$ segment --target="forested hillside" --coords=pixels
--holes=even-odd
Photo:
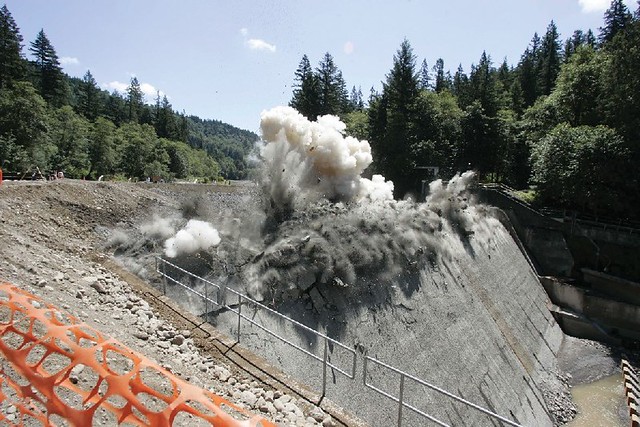
[[[205,120],[174,111],[167,97],[158,93],[155,100],[146,100],[136,77],[132,78],[126,93],[108,92],[101,89],[89,70],[82,79],[70,77],[63,72],[55,49],[43,29],[28,46],[28,59],[25,55],[23,38],[6,4],[0,10],[0,166],[6,171],[23,173],[37,167],[44,173],[48,171],[63,171],[67,177],[96,179],[101,176],[123,179],[141,179],[154,176],[165,179],[184,178],[206,180],[247,178],[248,169],[245,159],[259,138],[255,134],[215,120]]]
[[[502,182],[519,189],[535,188],[532,194],[537,202],[599,215],[637,218],[640,199],[637,168],[640,157],[640,8],[633,13],[619,0],[613,0],[596,35],[590,30],[577,30],[563,41],[554,22],[550,23],[543,35],[534,34],[516,65],[509,64],[506,59],[496,65],[487,52],[482,52],[467,74],[461,65],[453,72],[447,71],[441,58],[430,68],[425,59],[419,64],[408,40],[404,40],[393,58],[393,66],[384,79],[381,92],[372,88],[365,106],[361,90],[353,86],[350,92],[331,54],[327,53],[314,70],[306,54],[294,74],[294,90],[290,104],[310,119],[322,114],[337,114],[344,120],[351,135],[370,140],[374,154],[374,173],[381,173],[395,182],[396,197],[420,190],[419,182],[425,178],[424,167],[436,166],[444,178],[469,168],[476,170],[482,179]]]

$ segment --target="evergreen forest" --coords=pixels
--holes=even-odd
[[[19,28],[5,4],[0,10],[0,166],[6,173],[10,171],[19,175],[39,169],[43,174],[63,170],[66,177],[96,179],[102,176],[112,179],[143,179],[150,177],[167,180],[178,179],[197,179],[202,182],[223,179],[246,179],[251,170],[246,160],[259,137],[253,133],[216,120],[206,120],[174,111],[167,97],[158,95],[147,103],[138,80],[133,76],[125,93],[109,92],[101,89],[89,70],[81,79],[68,76],[63,72],[55,48],[42,29],[28,47],[29,60],[25,55],[23,40]]]
[[[612,1],[597,32],[577,30],[563,39],[553,20],[542,34],[535,33],[516,64],[494,61],[485,50],[467,74],[461,64],[451,72],[440,58],[433,65],[417,58],[406,38],[392,57],[392,67],[383,78],[381,89],[363,95],[361,86],[352,85],[350,90],[330,52],[325,54],[314,68],[306,54],[295,71],[291,105],[311,120],[322,114],[338,115],[347,125],[347,134],[370,141],[375,160],[369,173],[380,173],[395,183],[396,197],[418,192],[429,168],[437,167],[442,178],[473,168],[482,181],[502,183],[519,190],[531,203],[622,219],[639,219],[640,194],[636,169],[640,155],[640,5],[633,12],[620,0]],[[172,179],[245,179],[251,174],[250,155],[259,136],[224,123],[175,111],[165,95],[147,101],[135,76],[124,93],[101,90],[89,69],[82,79],[64,74],[54,47],[43,29],[27,47],[7,6],[0,7],[0,168],[20,174],[37,167],[44,172],[62,170],[68,178],[143,179],[150,176]]]
[[[371,90],[365,101],[361,87],[349,89],[331,54],[327,52],[314,69],[307,55],[303,56],[294,75],[294,88],[290,105],[312,120],[323,114],[339,115],[347,125],[347,134],[370,141],[374,156],[373,173],[380,173],[395,183],[395,197],[418,192],[427,167],[438,167],[440,178],[448,178],[457,172],[474,169],[483,181],[499,182],[523,191],[522,196],[534,203],[594,215],[637,220],[640,201],[637,168],[640,158],[640,6],[632,13],[621,0],[613,0],[604,15],[603,23],[598,32],[577,30],[563,41],[554,22],[550,23],[543,34],[535,33],[516,64],[494,63],[488,52],[482,52],[467,74],[461,65],[452,73],[440,58],[432,66],[416,57],[408,40],[404,40],[393,57],[393,65],[382,82],[382,91]]]

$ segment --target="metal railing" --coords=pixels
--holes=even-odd
[[[241,321],[244,320],[301,352],[322,363],[323,369],[322,398],[326,394],[327,368],[331,368],[351,380],[355,379],[357,362],[356,351],[336,340],[278,312],[267,306],[237,291],[225,286],[221,286],[194,274],[160,257],[156,257],[156,270],[163,278],[163,295],[167,294],[166,284],[168,280],[202,299],[205,306],[205,316],[207,323],[209,316],[209,303],[227,310],[237,315],[236,340],[240,343],[241,333]],[[397,422],[398,427],[402,426],[403,409],[406,408],[423,417],[441,426],[449,425],[408,403],[404,400],[405,379],[409,379],[438,393],[472,408],[506,424],[512,426],[521,427],[521,425],[465,399],[369,356],[363,356],[363,382],[364,386],[399,404]],[[323,356],[319,356],[294,343],[251,318],[242,313],[242,303],[253,305],[260,308],[292,325],[301,328],[324,341]],[[400,375],[400,388],[398,397],[368,382],[367,378],[371,371],[368,362]],[[329,342],[351,354],[352,358],[350,372],[331,363],[328,357],[328,350]],[[200,292],[181,282],[166,272],[168,266],[204,284],[204,292]],[[225,291],[237,297],[237,308],[220,301],[220,297]],[[209,292],[208,286],[213,286],[216,296],[215,300],[211,299],[213,293]]]
[[[222,307],[237,315],[236,341],[240,343],[242,328],[242,319],[317,361],[321,362],[323,371],[322,396],[326,395],[327,369],[331,368],[351,380],[355,379],[356,365],[356,351],[337,341],[301,323],[282,314],[259,302],[231,288],[221,286],[198,276],[164,259],[156,257],[156,270],[163,278],[163,294],[166,294],[166,279],[203,299],[205,307],[205,316],[207,323],[209,316],[209,303]],[[242,312],[242,304],[248,304],[261,309],[278,318],[313,335],[324,342],[323,356],[319,356],[300,346],[268,328]],[[350,371],[333,364],[329,359],[329,347],[330,343],[351,355],[351,362]],[[167,266],[204,283],[204,292],[200,292],[184,284],[166,272]],[[220,302],[220,295],[224,292],[237,297],[237,305],[234,306]],[[208,286],[213,286],[216,291],[216,300],[210,298],[211,294],[208,290]]]
[[[398,410],[397,423],[398,427],[402,425],[403,408],[407,408],[424,417],[440,426],[449,427],[448,424],[432,416],[410,404],[404,400],[405,379],[410,379],[416,383],[463,404],[502,422],[510,426],[521,427],[521,425],[497,414],[456,395],[387,364],[369,356],[364,356],[363,381],[365,386],[390,399],[398,404]],[[369,362],[382,367],[400,376],[399,393],[397,397],[375,386],[367,381],[368,366]]]
[[[640,232],[640,222],[634,220],[603,216],[598,216],[583,212],[554,209],[545,207],[537,208],[532,207],[530,204],[515,196],[517,190],[500,183],[488,183],[480,185],[485,189],[499,192],[513,201],[536,212],[537,213],[546,216],[558,218],[565,222],[570,222],[582,224],[606,230],[613,230],[632,234]]]

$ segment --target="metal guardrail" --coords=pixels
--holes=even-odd
[[[209,311],[209,303],[226,309],[238,315],[236,340],[240,343],[241,333],[241,323],[242,319],[316,360],[323,363],[323,373],[322,398],[326,392],[327,368],[333,369],[351,380],[355,379],[357,360],[355,350],[315,330],[268,307],[239,292],[227,287],[216,284],[192,273],[160,257],[156,257],[156,270],[163,278],[163,294],[166,294],[166,285],[168,280],[202,299],[205,303],[205,319],[208,323]],[[510,426],[521,427],[521,425],[443,389],[369,356],[363,356],[363,385],[398,404],[397,427],[402,425],[403,408],[406,408],[427,419],[441,426],[448,427],[449,425],[408,403],[404,399],[405,378],[411,380],[436,392],[485,414]],[[243,302],[258,307],[283,320],[310,333],[324,341],[324,349],[322,357],[316,355],[274,332],[242,313]],[[392,372],[400,375],[400,388],[398,397],[366,381],[370,371],[369,362]],[[352,355],[352,361],[350,373],[331,363],[328,358],[328,343],[334,344]],[[165,272],[168,266],[204,284],[204,292],[198,292]],[[220,301],[220,295],[224,292],[228,292],[237,297],[237,309]],[[212,299],[208,286],[215,288],[216,298]]]
[[[242,327],[242,319],[317,361],[322,362],[323,370],[322,397],[326,394],[327,368],[330,368],[352,380],[355,378],[356,366],[356,351],[337,341],[284,315],[241,293],[228,287],[223,287],[196,275],[162,258],[156,257],[156,271],[164,278],[163,285],[163,294],[166,294],[166,279],[201,298],[205,304],[205,319],[208,323],[209,311],[209,303],[225,308],[238,316],[236,334],[236,339],[240,343]],[[324,342],[323,356],[321,357],[296,344],[242,313],[242,303],[252,305],[266,311],[274,316],[308,332]],[[351,370],[348,371],[332,363],[329,359],[328,355],[329,344],[333,344],[352,356]],[[166,271],[167,266],[204,283],[204,294],[182,283],[170,275]],[[237,306],[233,306],[220,302],[220,296],[223,291],[237,297]],[[216,300],[210,298],[209,286],[215,287]]]
[[[513,201],[536,212],[545,216],[560,218],[565,222],[573,222],[607,230],[614,230],[618,232],[627,232],[631,234],[640,233],[640,222],[632,220],[609,217],[596,216],[583,212],[572,211],[553,209],[543,207],[538,209],[533,208],[530,204],[512,195],[518,191],[501,183],[480,184],[484,189],[498,191]]]
[[[365,386],[390,399],[398,404],[398,410],[397,425],[400,427],[402,423],[402,417],[403,409],[407,408],[437,424],[444,427],[450,427],[448,424],[432,416],[410,404],[404,401],[404,389],[405,379],[409,379],[436,392],[472,408],[504,423],[511,426],[522,427],[521,425],[484,408],[425,381],[369,356],[364,356],[364,375],[363,380]],[[371,362],[397,374],[400,376],[399,395],[397,397],[367,382],[368,363]]]

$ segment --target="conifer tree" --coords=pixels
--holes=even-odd
[[[458,101],[458,105],[462,107],[468,105],[470,101],[470,98],[468,92],[468,77],[464,71],[462,66],[460,63],[453,78],[452,87],[453,94],[457,97]]]
[[[591,47],[595,49],[597,45],[597,40],[592,30],[590,28],[587,32],[585,39],[585,43]]]
[[[483,51],[478,65],[473,68],[470,77],[470,86],[472,98],[480,103],[484,113],[493,118],[497,113],[498,107],[495,74],[491,64],[491,58]]]
[[[62,105],[65,101],[65,90],[62,70],[60,64],[56,51],[44,32],[44,30],[41,30],[29,48],[35,59],[34,64],[37,75],[37,79],[41,95],[46,101],[56,106]]]
[[[420,72],[420,89],[424,90],[428,90],[430,87],[431,78],[429,68],[426,60],[425,58],[422,62]]]
[[[582,30],[576,30],[571,37],[566,40],[563,51],[563,62],[566,63],[570,58],[577,50],[582,45],[586,44],[586,36]]]
[[[605,11],[604,18],[604,26],[600,28],[599,42],[603,44],[610,42],[618,33],[626,28],[632,22],[632,16],[628,9],[622,0],[612,0],[609,8]]]
[[[559,35],[554,21],[551,21],[542,40],[538,57],[538,90],[540,95],[549,95],[554,87],[560,68],[560,52]]]
[[[0,9],[0,89],[6,86],[10,81],[23,79],[25,72],[24,61],[22,55],[22,43],[23,39],[13,18],[5,4]]]
[[[83,78],[80,87],[81,88],[79,104],[79,112],[87,118],[92,121],[96,119],[100,113],[100,90],[95,79],[88,69]]]
[[[144,101],[143,93],[137,77],[133,76],[131,80],[127,92],[128,96],[127,101],[128,121],[139,123],[141,114]]]
[[[435,74],[434,90],[438,93],[441,92],[447,88],[448,88],[448,82],[445,76],[444,69],[444,62],[442,58],[440,58],[436,61],[436,65],[432,68]]]
[[[181,139],[175,123],[174,116],[171,104],[170,104],[166,95],[163,96],[161,101],[158,100],[160,96],[158,91],[157,116],[155,126],[157,134],[160,138]]]
[[[361,111],[364,109],[364,105],[362,91],[360,87],[359,86],[357,90],[355,86],[353,86],[351,91],[350,100],[351,110],[356,111]]]
[[[376,123],[370,123],[371,129],[371,142],[376,153],[380,157],[379,170],[388,178],[394,182],[396,196],[404,196],[407,191],[414,190],[415,178],[415,160],[411,155],[412,146],[417,142],[414,133],[415,108],[419,94],[420,79],[416,67],[416,60],[409,42],[405,39],[393,59],[393,66],[385,81],[382,96],[371,101],[369,117],[374,119]]]
[[[295,73],[294,86],[293,95],[289,105],[294,108],[310,120],[315,120],[320,113],[319,98],[319,83],[317,77],[314,73],[306,53],[302,59]]]
[[[316,70],[316,75],[319,87],[319,115],[331,114],[336,115],[340,115],[345,112],[345,108],[348,104],[348,96],[344,79],[341,72],[335,64],[332,56],[327,51]]]
[[[529,46],[525,50],[521,58],[517,68],[517,72],[525,108],[526,107],[531,106],[535,101],[539,95],[538,82],[538,78],[540,50],[540,37],[535,33]]]

